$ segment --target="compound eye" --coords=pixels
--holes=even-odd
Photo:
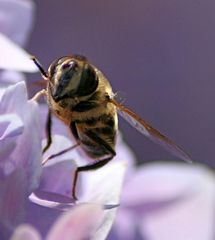
[[[65,62],[62,66],[62,69],[65,69],[63,70],[68,69],[76,69],[78,66],[77,62],[73,61],[71,61],[66,63]]]

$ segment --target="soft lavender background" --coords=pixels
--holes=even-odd
[[[111,82],[115,91],[121,91],[126,92],[126,104],[150,122],[158,129],[170,137],[190,153],[194,160],[215,166],[214,156],[215,152],[215,111],[214,107],[215,95],[215,2],[211,0],[165,0],[161,1],[155,0],[139,0],[133,1],[129,0],[107,1],[93,0],[89,1],[49,0],[37,0],[37,14],[35,28],[27,49],[38,57],[46,68],[51,61],[60,56],[75,53],[81,53],[85,55],[104,72]],[[140,160],[145,161],[159,159],[169,159],[173,157],[155,145],[144,138],[121,120],[121,128],[128,142],[136,152]],[[33,75],[32,79],[38,79],[38,75]]]

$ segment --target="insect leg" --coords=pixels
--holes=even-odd
[[[59,152],[55,154],[51,155],[44,160],[43,159],[42,165],[43,165],[48,161],[53,158],[61,155],[68,152],[68,151],[72,150],[81,144],[79,143],[81,142],[77,142],[76,144]]]
[[[46,131],[47,141],[46,145],[43,149],[43,153],[48,150],[48,149],[50,146],[52,142],[52,131],[51,133],[52,129],[52,114],[50,109],[49,109],[47,117],[46,126]]]
[[[103,159],[97,161],[91,164],[89,164],[85,166],[78,167],[75,172],[73,180],[72,193],[73,198],[76,200],[77,200],[76,193],[76,187],[78,176],[79,173],[82,172],[87,171],[94,170],[98,169],[102,167],[106,164],[111,160],[113,159],[113,158],[116,154],[115,150],[106,142],[92,131],[88,131],[86,134],[89,138],[104,148],[111,155]]]
[[[39,101],[37,100],[42,96],[46,95],[47,93],[45,89],[40,90],[42,91],[37,92],[34,96],[34,98],[33,96],[31,100]]]
[[[76,127],[75,122],[71,122],[70,127],[73,134],[77,142],[76,144],[61,151],[55,154],[53,154],[48,157],[44,160],[43,159],[42,165],[43,165],[48,161],[53,158],[61,155],[68,152],[68,151],[72,150],[78,146],[80,145],[80,141],[79,141]],[[49,110],[47,120],[46,127],[47,139],[47,144],[43,151],[44,152],[49,148],[52,142],[51,125],[52,127],[52,116],[50,108]]]

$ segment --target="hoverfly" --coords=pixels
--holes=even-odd
[[[186,161],[191,162],[190,156],[168,138],[151,126],[144,120],[135,113],[117,101],[114,96],[110,83],[102,73],[83,56],[79,55],[72,55],[59,58],[52,62],[47,73],[34,56],[32,59],[39,69],[44,80],[47,80],[47,87],[36,94],[35,99],[42,95],[46,95],[49,108],[49,112],[47,124],[47,144],[43,151],[45,152],[49,147],[52,141],[51,136],[51,113],[54,114],[68,126],[78,144],[60,153],[64,152],[80,145],[87,155],[91,157],[94,161],[89,165],[77,167],[73,180],[72,195],[76,200],[76,186],[78,175],[81,172],[98,169],[108,163],[116,155],[115,148],[116,138],[118,127],[118,113],[135,128],[144,135],[156,143],[160,145],[177,157]],[[59,155],[60,154],[56,154],[51,157]]]

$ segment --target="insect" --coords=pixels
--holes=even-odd
[[[43,77],[47,82],[47,87],[36,94],[36,98],[44,94],[46,95],[48,104],[50,110],[48,115],[47,126],[47,144],[44,149],[44,153],[48,149],[52,142],[51,133],[51,114],[53,113],[67,125],[72,133],[77,143],[76,145],[71,147],[70,149],[80,146],[93,161],[89,165],[77,167],[73,180],[72,195],[74,199],[77,199],[76,194],[76,186],[78,175],[81,172],[98,169],[108,163],[116,154],[115,149],[116,137],[118,129],[118,113],[141,133],[153,141],[159,144],[174,155],[186,161],[190,162],[192,158],[168,138],[151,126],[144,120],[132,111],[120,103],[116,100],[109,82],[103,74],[83,56],[79,55],[72,55],[59,58],[52,62],[47,73],[34,56],[32,59],[39,69]],[[68,150],[66,148],[62,153]]]

